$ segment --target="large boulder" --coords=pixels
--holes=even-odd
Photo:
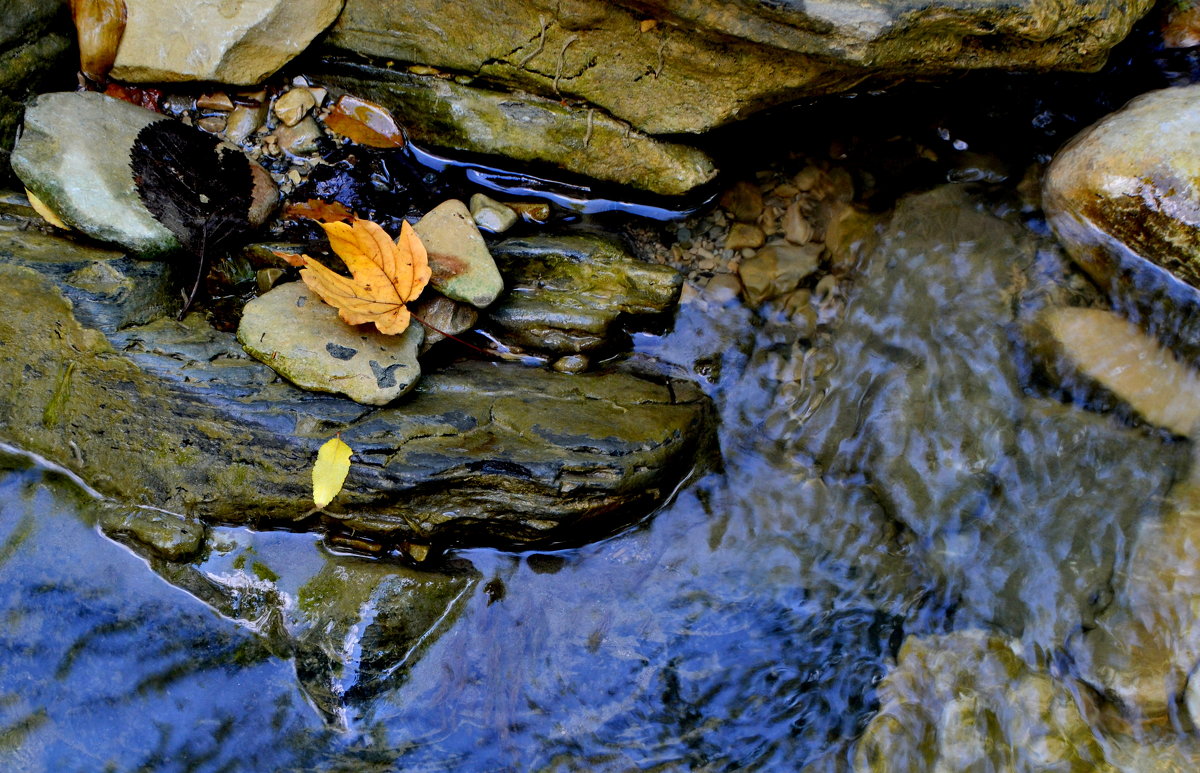
[[[626,372],[569,375],[490,362],[467,362],[425,376],[412,395],[388,408],[371,408],[346,399],[299,390],[242,351],[231,334],[216,331],[197,314],[180,322],[151,313],[155,297],[177,297],[179,286],[159,263],[147,264],[47,235],[59,248],[28,248],[18,222],[0,254],[0,281],[6,289],[0,304],[0,380],[10,398],[0,402],[0,436],[71,470],[103,493],[132,504],[145,504],[220,522],[311,526],[379,546],[402,542],[428,547],[475,544],[528,545],[580,541],[619,529],[660,503],[709,452],[709,402],[690,381],[650,381]],[[326,513],[311,516],[310,472],[319,446],[337,432],[356,452],[345,488]],[[93,324],[97,309],[123,309],[121,293],[103,290],[131,286],[121,324],[111,312]],[[157,278],[137,280],[130,274],[147,265],[158,267]]]
[[[1192,362],[1200,358],[1200,280],[1200,84],[1146,93],[1075,137],[1056,156],[1047,173],[1043,188],[1044,207],[1050,224],[1075,261],[1157,335]]]
[[[209,81],[241,85],[257,84],[275,72],[299,53],[336,18],[342,7],[342,0],[242,0],[219,3],[165,3],[154,0],[126,0],[127,24],[110,75],[117,80],[136,82]]]
[[[1089,0],[1067,4],[1051,0],[941,0],[937,2],[832,0],[801,3],[756,2],[724,3],[671,0],[635,3],[621,0],[576,0],[566,3],[543,0],[497,0],[484,6],[428,0],[348,0],[327,41],[333,46],[381,58],[445,68],[556,97],[583,99],[649,133],[699,132],[801,96],[830,93],[850,88],[872,74],[928,76],[984,67],[1033,70],[1094,68],[1154,3]]]

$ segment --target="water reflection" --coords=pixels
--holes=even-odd
[[[693,483],[650,522],[602,543],[547,556],[465,550],[435,573],[329,552],[307,535],[211,528],[205,554],[189,564],[141,557],[97,534],[92,500],[52,474],[10,459],[0,482],[0,647],[0,752],[5,764],[25,770],[624,770],[845,769],[852,758],[851,746],[878,708],[877,688],[906,637],[977,628],[1022,640],[1029,667],[1046,670],[1067,639],[1109,604],[1114,570],[1125,559],[1131,526],[1151,516],[1186,460],[1186,446],[1156,431],[1065,405],[1039,384],[1022,350],[1020,312],[1054,295],[1061,268],[1017,231],[953,194],[936,194],[901,211],[851,297],[841,329],[801,341],[792,327],[738,307],[686,306],[670,336],[639,338],[639,349],[691,371],[721,406],[724,470]]]

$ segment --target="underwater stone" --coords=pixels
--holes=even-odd
[[[977,630],[966,630],[944,635],[907,637],[898,654],[896,666],[879,685],[880,710],[866,729],[854,752],[854,770],[860,773],[908,773],[925,770],[1050,770],[1083,773],[1114,770],[1078,707],[1071,688],[1033,670],[1023,658],[1019,641]]]

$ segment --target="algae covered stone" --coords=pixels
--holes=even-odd
[[[361,65],[342,65],[321,74],[322,81],[381,103],[402,119],[412,140],[431,146],[501,156],[515,161],[540,163],[587,177],[668,196],[682,195],[712,180],[718,172],[711,158],[698,149],[680,143],[661,140],[635,130],[602,111],[570,106],[557,100],[501,91],[479,85],[464,85],[450,80]]]
[[[1092,70],[1102,65],[1108,52],[1152,6],[1152,1],[1083,0],[1067,3],[1056,0],[822,0],[818,2],[705,2],[694,0],[656,0],[637,4],[580,0],[567,4],[546,0],[497,0],[486,5],[418,0],[403,3],[349,0],[326,41],[332,46],[399,62],[415,62],[484,78],[558,99],[581,99],[649,134],[699,133],[783,102],[855,88],[869,75],[923,77],[979,68]],[[643,29],[646,19],[658,22]]]
[[[622,316],[656,315],[675,307],[682,289],[682,275],[668,267],[638,260],[612,239],[590,234],[512,238],[493,247],[493,253],[510,289],[489,313],[490,322],[509,340],[517,344],[563,354],[580,353],[600,347],[611,338],[615,321]]]

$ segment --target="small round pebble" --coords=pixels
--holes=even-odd
[[[589,365],[589,360],[587,356],[580,354],[573,354],[559,358],[552,364],[552,368],[556,371],[563,373],[580,373],[585,371]]]

